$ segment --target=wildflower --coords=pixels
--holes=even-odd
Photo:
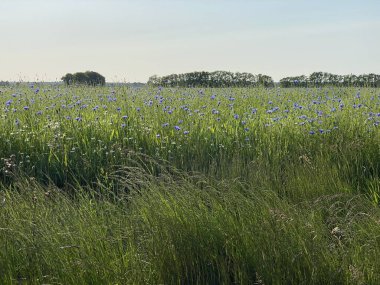
[[[312,130],[310,131],[309,132],[310,135],[314,135],[316,133]]]
[[[175,130],[179,131],[181,128],[180,127],[176,125],[174,128]]]
[[[186,135],[189,134],[189,131],[184,131],[185,136]]]
[[[29,107],[28,106],[24,106],[23,109],[25,110],[29,110]]]
[[[234,118],[237,119],[239,119],[239,115],[238,114],[234,114]]]

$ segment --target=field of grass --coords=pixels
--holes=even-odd
[[[336,88],[308,89],[252,88],[212,89],[101,87],[71,87],[35,84],[0,88],[0,284],[7,284],[173,284],[380,284],[380,91],[375,89]]]

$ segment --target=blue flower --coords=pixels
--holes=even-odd
[[[184,131],[185,136],[186,135],[189,134],[189,131]]]
[[[29,107],[28,106],[24,106],[23,109],[25,110],[29,110]]]
[[[174,129],[178,131],[181,129],[179,126],[175,126]]]
[[[238,114],[234,114],[234,118],[237,119],[239,119],[239,115]]]

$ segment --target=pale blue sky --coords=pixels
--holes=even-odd
[[[285,1],[273,0],[128,0],[0,0],[0,80],[55,81],[68,72],[92,70],[103,74],[108,81],[137,81],[146,82],[151,74],[163,75],[204,70],[208,71],[221,70],[269,74],[276,80],[286,76],[308,74],[314,71],[325,71],[340,74],[380,73],[380,0],[331,0],[311,1],[291,0]]]

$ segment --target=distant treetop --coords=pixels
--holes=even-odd
[[[95,86],[98,85],[105,85],[105,77],[96,72],[91,71],[88,71],[84,72],[78,72],[73,74],[69,73],[68,73],[64,76],[61,78],[64,82],[64,83],[68,85],[75,84],[82,84]]]
[[[286,77],[280,80],[280,86],[285,88],[290,87],[315,87],[330,86],[353,87],[380,87],[380,75],[375,74],[371,73],[370,74],[354,75],[353,74],[347,75],[337,75],[325,72],[314,72],[308,76],[308,77],[304,75],[300,76]]]
[[[267,87],[274,86],[274,82],[270,76],[260,74],[256,75],[249,73],[235,73],[224,71],[220,71],[208,72],[203,71],[199,72],[194,72],[179,74],[173,74],[161,77],[155,75],[150,77],[148,81],[149,85],[157,86],[184,87],[250,87],[263,86]]]

